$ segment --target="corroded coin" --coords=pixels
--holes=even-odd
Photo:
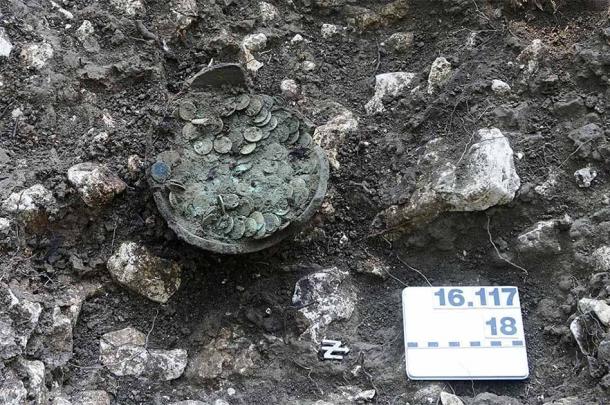
[[[193,124],[189,122],[184,125],[182,129],[182,134],[185,139],[190,141],[198,137],[199,136],[199,132],[197,128]]]
[[[277,172],[279,165],[277,161],[271,160],[264,160],[260,162],[260,168],[261,166],[263,172],[267,174],[272,174],[276,172]]]
[[[246,218],[242,216],[237,216],[239,217],[234,218],[234,225],[229,235],[230,238],[236,240],[240,239],[244,236],[245,230],[245,220]]]
[[[263,131],[259,128],[255,127],[249,127],[244,130],[243,135],[244,139],[249,142],[256,142],[260,141],[263,135]]]
[[[259,113],[259,114],[255,116],[252,120],[252,121],[255,125],[260,126],[265,125],[265,123],[269,120],[271,116],[271,112],[270,111],[263,108]]]
[[[271,109],[275,103],[275,99],[272,97],[268,95],[265,94],[260,96],[263,104],[263,108],[266,110],[271,110]]]
[[[233,228],[234,224],[234,219],[229,215],[224,215],[218,220],[217,225],[217,229],[218,227],[219,231],[225,234],[227,234],[231,232]]]
[[[264,216],[266,231],[268,233],[273,233],[277,230],[281,223],[281,221],[278,216],[272,213],[266,213],[262,216]]]
[[[243,183],[238,183],[236,186],[236,193],[242,196],[246,196],[250,195],[252,191],[252,187],[249,184],[245,183],[241,182]]]
[[[306,132],[301,134],[298,140],[298,145],[304,147],[309,147],[311,144],[313,140],[310,134]]]
[[[236,102],[234,97],[229,97],[219,108],[219,115],[222,117],[227,117],[233,114],[236,110]]]
[[[230,209],[234,209],[238,207],[240,202],[240,201],[239,197],[235,194],[225,194],[221,196],[220,196],[224,205],[225,208]]]
[[[300,134],[298,130],[290,135],[286,142],[291,145],[296,143],[298,140],[300,136]]]
[[[271,115],[268,123],[267,123],[262,127],[263,131],[270,131],[274,130],[277,126],[278,125],[278,121],[276,117],[272,115]]]
[[[179,116],[184,120],[190,121],[191,120],[195,117],[197,109],[195,105],[191,102],[189,101],[185,101],[180,104],[179,109]]]
[[[171,170],[170,166],[163,162],[155,162],[151,167],[151,177],[156,181],[160,183],[165,182],[171,175]]]
[[[212,135],[216,135],[223,131],[224,124],[221,118],[215,117],[208,117],[204,118],[199,118],[191,120],[191,124],[201,127],[204,133]]]
[[[244,234],[245,237],[250,237],[256,234],[259,228],[259,226],[256,221],[253,218],[249,217],[245,219],[244,223],[245,227]]]
[[[233,170],[235,174],[239,175],[244,173],[251,169],[252,165],[251,163],[241,163],[243,164],[238,164]]]
[[[256,148],[257,144],[255,143],[248,143],[241,148],[240,153],[243,155],[247,155],[252,153]]]
[[[263,214],[259,211],[255,211],[250,214],[249,218],[251,218],[256,221],[257,225],[257,230],[260,230],[265,224],[265,220]]]
[[[238,96],[235,101],[235,108],[237,111],[241,111],[245,109],[249,106],[250,101],[250,97],[246,94],[241,94],[243,95]]]
[[[291,134],[299,130],[300,122],[297,117],[288,117],[284,122],[284,123],[287,127],[290,134]]]
[[[239,206],[237,207],[236,212],[240,215],[246,216],[250,215],[252,211],[254,206],[254,202],[253,201],[250,197],[246,196],[242,196],[240,200]]]
[[[248,116],[252,117],[256,116],[260,112],[263,107],[262,99],[258,96],[253,96],[250,98],[250,102],[245,112]]]
[[[231,151],[232,144],[231,140],[227,137],[223,136],[214,140],[214,150],[219,153],[221,154],[225,154]]]
[[[193,144],[193,148],[197,154],[204,155],[206,155],[210,153],[213,149],[213,142],[212,140],[208,138],[204,138],[197,141]]]

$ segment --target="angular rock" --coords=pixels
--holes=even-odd
[[[0,360],[7,360],[22,354],[26,347],[33,331],[37,325],[42,311],[42,307],[39,303],[35,303],[24,299],[18,299],[9,288],[6,284],[0,283]]]
[[[606,367],[610,369],[610,336],[607,336],[605,339],[600,342],[597,348],[597,356],[598,358]]]
[[[434,60],[431,67],[428,79],[428,86],[427,90],[428,94],[432,94],[439,89],[448,81],[452,74],[452,67],[450,62],[446,58],[442,57],[439,57]]]
[[[43,42],[39,44],[29,44],[24,46],[20,54],[21,59],[23,64],[30,69],[39,70],[46,66],[48,61],[53,57],[54,53],[53,47],[47,42]]]
[[[444,405],[464,405],[464,402],[457,396],[453,394],[442,391],[440,395],[441,404]]]
[[[413,45],[414,40],[414,36],[413,32],[398,32],[393,34],[386,40],[380,44],[382,47],[395,53],[403,53],[409,50]]]
[[[365,104],[365,109],[368,114],[375,114],[383,112],[385,109],[383,102],[385,97],[396,97],[411,87],[411,83],[415,77],[415,73],[399,72],[391,72],[377,75],[375,79],[375,92],[372,98]]]
[[[277,8],[273,5],[267,2],[259,2],[259,9],[262,23],[265,24],[269,23],[277,19],[279,15]]]
[[[610,272],[610,246],[605,245],[598,248],[592,253],[591,257],[593,265],[596,271],[605,272]]]
[[[500,396],[490,393],[480,393],[472,400],[471,405],[522,405],[520,401],[514,398],[506,396]]]
[[[21,405],[25,404],[28,393],[24,386],[23,382],[18,379],[15,375],[11,373],[7,376],[2,376],[2,370],[0,370],[0,404],[7,405]]]
[[[559,232],[558,228],[559,224],[558,220],[539,221],[526,231],[518,236],[515,247],[517,251],[523,254],[529,254],[533,255],[542,254],[560,254],[562,251],[561,245],[559,239]]]
[[[524,71],[526,78],[531,76],[536,73],[539,69],[540,63],[544,55],[544,45],[540,39],[535,39],[518,55],[517,60],[523,64],[524,64]]]
[[[106,167],[97,163],[85,162],[73,166],[68,169],[67,176],[70,183],[76,187],[83,201],[90,207],[100,207],[105,205],[112,201],[115,196],[123,192],[128,185]]]
[[[108,333],[102,336],[100,343],[100,362],[106,366],[111,373],[118,376],[139,376],[167,381],[179,378],[183,373],[187,363],[187,352],[182,349],[165,350],[155,349],[146,349],[146,335],[131,327]]]
[[[307,334],[316,345],[323,339],[326,328],[332,321],[349,319],[354,311],[357,296],[355,287],[349,280],[349,272],[334,267],[318,272],[312,273],[298,280],[296,284],[292,299],[293,306],[302,307],[299,311],[308,322],[308,326],[303,335]]]
[[[82,42],[86,40],[86,38],[93,34],[94,34],[95,31],[92,23],[88,20],[84,20],[75,33],[76,33],[76,37]]]
[[[299,86],[295,80],[291,79],[283,79],[280,85],[280,88],[283,96],[288,99],[294,99],[298,98],[300,91]]]
[[[317,67],[316,63],[312,61],[308,60],[306,60],[301,63],[301,69],[306,72],[313,72]]]
[[[12,45],[8,36],[4,28],[0,27],[0,57],[4,57],[8,58],[13,48],[13,45]]]
[[[321,34],[324,39],[328,39],[334,36],[335,35],[339,34],[339,33],[341,29],[338,25],[323,23],[321,29]]]
[[[110,0],[110,3],[115,9],[117,11],[128,16],[132,17],[145,12],[145,8],[143,2],[140,0]]]
[[[589,188],[594,179],[597,177],[597,171],[589,167],[585,167],[574,172],[574,176],[577,184],[579,188]]]
[[[342,106],[337,105],[335,115],[326,123],[315,128],[313,138],[314,142],[324,149],[328,157],[330,165],[335,169],[339,169],[340,164],[337,158],[340,145],[344,142],[347,136],[355,132],[358,127],[358,120],[351,111]]]
[[[242,44],[243,47],[250,51],[260,51],[265,49],[267,43],[267,39],[266,35],[262,33],[252,34],[248,35],[243,39]]]
[[[197,382],[203,382],[221,377],[226,378],[236,375],[249,375],[256,362],[260,357],[255,346],[250,340],[243,336],[243,332],[238,329],[231,330],[227,328],[222,328],[216,337],[207,344],[196,354],[190,359],[188,368],[185,375],[190,379]]]
[[[511,87],[505,82],[497,79],[493,79],[495,80],[492,80],[491,88],[493,92],[497,95],[501,96],[505,96],[511,92]]]
[[[417,391],[414,395],[412,400],[414,405],[437,405],[439,401],[442,390],[440,386],[432,384]]]
[[[443,212],[452,211],[482,211],[496,205],[507,204],[513,200],[520,185],[520,180],[515,170],[512,150],[508,141],[498,128],[479,129],[477,143],[473,144],[464,158],[464,163],[456,168],[453,159],[447,156],[446,146],[441,138],[436,138],[428,143],[418,162],[418,166],[422,173],[416,181],[416,189],[407,203],[390,207],[378,215],[372,226],[383,231],[393,231],[413,229],[429,222]]]
[[[30,361],[20,358],[17,366],[27,375],[27,383],[26,387],[28,392],[28,397],[33,400],[35,404],[47,404],[48,391],[45,382],[45,366],[41,361],[35,360]]]
[[[123,242],[115,254],[108,259],[107,268],[116,281],[133,291],[155,302],[166,303],[179,288],[181,283],[181,268],[177,263],[152,255],[145,247],[133,242]]]
[[[57,206],[56,201],[52,193],[39,183],[21,191],[13,193],[3,202],[2,207],[4,211],[27,221],[33,220],[44,214],[51,214],[57,212]]]
[[[610,326],[610,305],[606,302],[602,300],[587,298],[581,298],[578,303],[578,308],[582,313],[593,312],[597,317],[602,324],[606,326]]]
[[[4,237],[8,236],[11,231],[11,223],[9,219],[8,218],[0,217],[0,237]]]
[[[594,123],[590,123],[583,126],[570,132],[568,136],[574,143],[577,149],[577,153],[579,157],[587,158],[590,156],[596,159],[600,159],[599,153],[595,150],[599,143],[605,141],[605,138],[603,130],[600,126]]]
[[[196,0],[172,0],[170,4],[170,9],[173,15],[176,26],[176,30],[180,31],[185,30],[197,19],[199,14],[198,7]]]

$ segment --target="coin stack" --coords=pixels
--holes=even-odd
[[[177,127],[176,142],[179,158],[169,158],[167,153],[160,154],[151,168],[151,178],[162,187],[173,212],[193,232],[199,236],[225,242],[265,238],[287,227],[304,211],[316,190],[319,180],[319,161],[312,149],[312,124],[268,95],[241,94],[220,99],[194,98],[184,99],[177,105],[177,116],[181,124]]]

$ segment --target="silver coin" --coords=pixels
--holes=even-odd
[[[219,153],[221,154],[225,154],[231,151],[232,144],[231,140],[227,137],[223,136],[214,140],[214,150]]]
[[[237,240],[242,238],[244,236],[245,230],[245,221],[246,217],[239,216],[234,219],[234,225],[229,235],[231,239]]]
[[[228,215],[224,215],[218,220],[217,225],[217,227],[221,232],[225,234],[229,234],[233,228],[234,224],[234,221],[232,217]]]
[[[263,131],[259,128],[255,127],[249,127],[244,130],[243,135],[244,139],[249,142],[256,142],[260,141],[263,135]]]
[[[268,174],[272,174],[278,171],[279,164],[277,161],[269,160],[265,159],[259,163],[259,165],[264,173]]]
[[[242,182],[243,183],[238,183],[236,186],[236,192],[241,196],[247,196],[251,194],[252,190],[251,186],[249,184]]]
[[[240,201],[239,197],[235,194],[222,194],[221,197],[225,208],[230,209],[234,209],[238,207],[240,203]]]
[[[260,126],[265,125],[265,123],[269,120],[271,116],[271,112],[270,111],[263,108],[259,113],[259,114],[255,116],[252,120],[252,121],[255,125]]]
[[[195,117],[197,109],[195,105],[191,102],[187,101],[185,101],[180,104],[179,109],[179,116],[184,120],[189,121],[193,119]]]
[[[243,155],[248,155],[253,152],[256,148],[257,144],[255,143],[250,143],[245,145],[241,148],[240,153]]]
[[[298,131],[299,130],[300,122],[298,118],[293,116],[288,118],[284,121],[285,124],[288,128],[289,133],[291,134]]]
[[[295,177],[297,178],[293,178],[290,182],[290,184],[295,190],[299,188],[303,188],[303,189],[307,187],[306,184],[305,180],[299,177]]]
[[[192,125],[202,126],[201,127],[205,134],[216,135],[223,131],[224,124],[221,118],[215,117],[208,117],[204,118],[200,118],[191,120]]]
[[[265,224],[265,220],[263,214],[259,211],[255,211],[250,214],[249,218],[251,218],[256,221],[257,225],[257,230],[260,230]]]
[[[264,109],[269,110],[272,108],[275,102],[274,98],[268,95],[264,94],[260,96],[262,100]]]
[[[252,218],[249,217],[245,219],[244,223],[245,227],[244,234],[245,237],[250,237],[256,234],[259,228],[259,226],[257,222]]]
[[[272,213],[266,213],[263,215],[265,220],[266,232],[270,233],[274,233],[280,225],[281,221],[278,216]]]
[[[300,134],[298,130],[290,135],[286,142],[291,145],[296,143],[298,140],[300,136]]]
[[[177,210],[178,209],[179,209],[180,200],[179,199],[174,192],[170,192],[168,196],[168,200],[171,207]]]
[[[249,106],[250,101],[250,97],[246,94],[241,94],[243,95],[238,96],[235,101],[235,108],[237,111],[241,111],[245,109]]]
[[[266,227],[264,222],[263,221],[262,228],[261,226],[255,235],[254,234],[254,239],[261,239],[267,236]]]
[[[253,117],[259,114],[259,113],[263,107],[262,99],[258,96],[255,95],[250,98],[250,102],[245,112],[247,116]]]
[[[251,163],[241,163],[243,164],[238,164],[233,170],[235,174],[239,175],[244,173],[251,169],[252,165]]]
[[[282,208],[275,210],[274,214],[278,216],[282,217],[286,215],[290,212],[290,208],[288,207],[284,208]]]
[[[192,140],[198,137],[199,136],[199,132],[197,128],[193,124],[189,122],[184,125],[182,129],[182,133],[183,137],[187,140]]]
[[[222,117],[227,117],[231,115],[235,112],[236,108],[236,102],[234,97],[229,97],[219,108],[219,115]]]
[[[283,122],[278,124],[276,128],[274,129],[273,134],[276,137],[279,142],[286,142],[289,138],[291,133],[289,131],[288,126],[286,126]]]
[[[310,134],[306,132],[301,134],[298,140],[298,144],[299,146],[308,147],[311,145],[313,140]]]
[[[250,197],[246,196],[242,196],[239,206],[236,210],[236,211],[239,215],[243,215],[246,216],[250,215],[253,209],[254,203],[252,199]]]
[[[264,126],[261,128],[265,131],[270,131],[274,130],[277,126],[278,125],[278,121],[276,117],[272,115],[271,116],[269,122]]]
[[[268,112],[266,115],[264,120],[259,122],[256,122],[255,120],[255,125],[259,127],[263,127],[268,124],[271,120],[272,116],[271,112]]]
[[[214,144],[212,140],[208,138],[204,138],[195,142],[193,145],[193,148],[196,153],[200,155],[206,155],[210,153],[213,149]]]
[[[287,221],[283,223],[279,226],[278,230],[280,231],[283,230],[288,227],[291,223],[291,221]]]

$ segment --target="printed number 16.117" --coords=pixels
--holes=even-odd
[[[504,305],[509,306],[513,305],[515,296],[517,291],[516,287],[505,287],[489,289],[481,288],[475,292],[479,302],[480,306],[484,306],[488,305],[488,297],[490,301],[489,305],[499,306]],[[439,306],[445,306],[447,305],[456,307],[463,306],[466,302],[463,290],[457,288],[446,291],[446,288],[441,288],[433,294],[439,298]],[[468,302],[468,306],[472,306],[472,302]],[[506,299],[504,303],[501,301],[504,297]]]

